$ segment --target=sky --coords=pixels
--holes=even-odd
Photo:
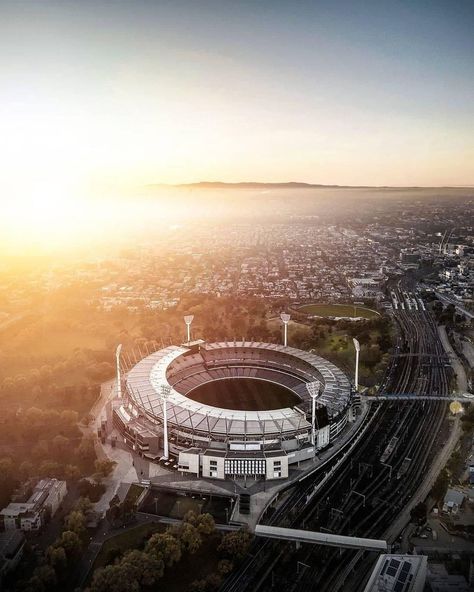
[[[0,200],[13,204],[13,217],[28,209],[32,222],[61,215],[61,209],[78,197],[129,194],[151,183],[191,183],[203,180],[303,181],[323,184],[425,186],[474,185],[474,2],[461,0],[261,1],[156,0],[152,1],[0,1]]]

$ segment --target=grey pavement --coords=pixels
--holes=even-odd
[[[444,326],[438,326],[438,332],[444,348],[446,352],[450,357],[451,364],[456,375],[457,381],[457,390],[461,393],[468,393],[468,383],[466,373],[463,365],[459,359],[450,342]]]
[[[461,434],[461,423],[458,416],[452,420],[451,432],[448,440],[433,462],[416,492],[412,497],[409,503],[404,509],[395,521],[387,530],[384,534],[383,538],[389,542],[393,543],[401,531],[409,524],[410,518],[410,511],[420,502],[426,499],[436,480],[441,470],[445,466],[456,446]]]
[[[462,342],[463,353],[467,360],[471,368],[474,368],[474,346],[471,342],[466,339],[463,339]]]

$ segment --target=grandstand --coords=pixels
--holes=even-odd
[[[312,458],[317,450],[328,446],[340,433],[351,416],[351,386],[345,375],[330,362],[311,353],[275,344],[243,341],[210,343],[201,341],[164,348],[142,359],[131,368],[123,370],[122,397],[114,401],[114,421],[128,446],[151,459],[159,459],[164,448],[164,405],[162,395],[163,384],[170,389],[166,401],[169,449],[175,460],[174,465],[180,471],[211,478],[236,478],[241,475],[272,479],[288,477],[288,465]],[[318,387],[316,422],[316,432],[312,439],[311,402],[308,386],[316,382]]]

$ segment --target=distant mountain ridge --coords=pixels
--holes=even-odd
[[[440,186],[436,187],[420,186],[392,186],[348,185],[326,184],[320,184],[301,182],[233,182],[208,181],[180,184],[151,184],[147,185],[147,189],[156,189],[170,187],[174,188],[193,189],[291,189],[331,188],[352,189],[390,189],[395,190],[418,189],[465,189],[469,186]]]

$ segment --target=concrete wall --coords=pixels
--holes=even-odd
[[[330,440],[330,429],[329,425],[317,430],[317,435],[316,448],[319,449],[326,447],[329,444]]]
[[[194,474],[199,476],[200,468],[200,457],[199,453],[190,453],[185,451],[179,452],[179,461],[178,459],[179,470],[185,472]],[[189,468],[183,468],[183,466],[187,467]]]
[[[288,477],[288,456],[283,455],[278,457],[271,457],[266,459],[266,479],[269,480],[279,479],[283,479]]]
[[[202,476],[210,478],[225,479],[224,464],[224,457],[218,456],[214,457],[212,456],[202,455]]]

